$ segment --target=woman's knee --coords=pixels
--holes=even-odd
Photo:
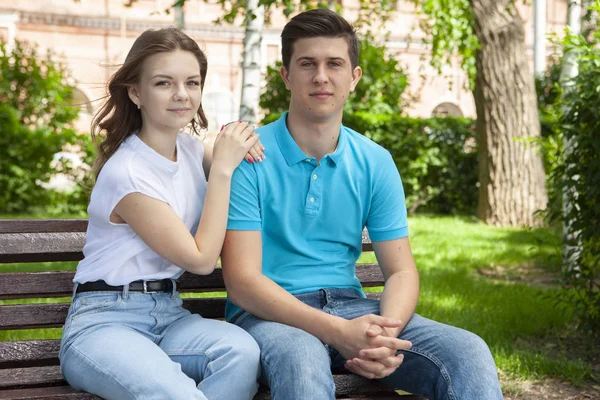
[[[232,341],[232,351],[236,356],[242,360],[247,363],[254,364],[254,363],[258,364],[260,361],[260,349],[257,343],[251,335],[239,328],[239,332],[235,336]]]

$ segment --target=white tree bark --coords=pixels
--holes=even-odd
[[[252,124],[256,124],[258,120],[260,93],[262,50],[262,32],[264,24],[264,6],[259,6],[259,0],[246,0],[246,22],[242,71],[242,88],[240,104],[240,119],[248,122]]]
[[[573,232],[572,226],[568,220],[564,217],[563,228],[563,262],[565,266],[571,267],[576,259],[581,247],[579,243],[572,245],[573,241],[577,239],[577,232]],[[573,85],[573,78],[578,75],[578,67],[576,55],[572,50],[564,55],[560,80],[565,92],[570,91]],[[581,29],[581,22],[582,10],[580,0],[569,0],[568,7],[567,24],[572,34],[576,35],[580,33]],[[563,215],[567,216],[573,205],[568,202],[569,197],[566,188],[563,194]],[[565,139],[564,144],[565,155],[569,153],[571,145],[569,141]],[[563,112],[568,112],[566,108]]]
[[[546,68],[546,0],[534,0],[535,11],[534,24],[534,72],[536,75],[544,73]]]

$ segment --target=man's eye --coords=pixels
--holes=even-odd
[[[301,66],[305,67],[309,67],[313,66],[313,63],[311,62],[306,62],[301,64],[303,65]]]

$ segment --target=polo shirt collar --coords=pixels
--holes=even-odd
[[[299,147],[291,135],[286,124],[288,112],[287,110],[275,123],[274,121],[276,132],[279,132],[275,136],[280,149],[288,165],[292,165],[304,161],[309,158]],[[338,165],[343,159],[342,155],[346,146],[347,138],[347,134],[345,127],[341,124],[337,148],[334,153],[328,154],[323,158],[329,158],[334,164]]]

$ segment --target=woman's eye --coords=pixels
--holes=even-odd
[[[156,82],[155,86],[166,86],[170,83],[167,81],[158,81],[160,82]]]
[[[192,86],[199,86],[200,84],[200,82],[198,81],[189,81],[188,84]]]

